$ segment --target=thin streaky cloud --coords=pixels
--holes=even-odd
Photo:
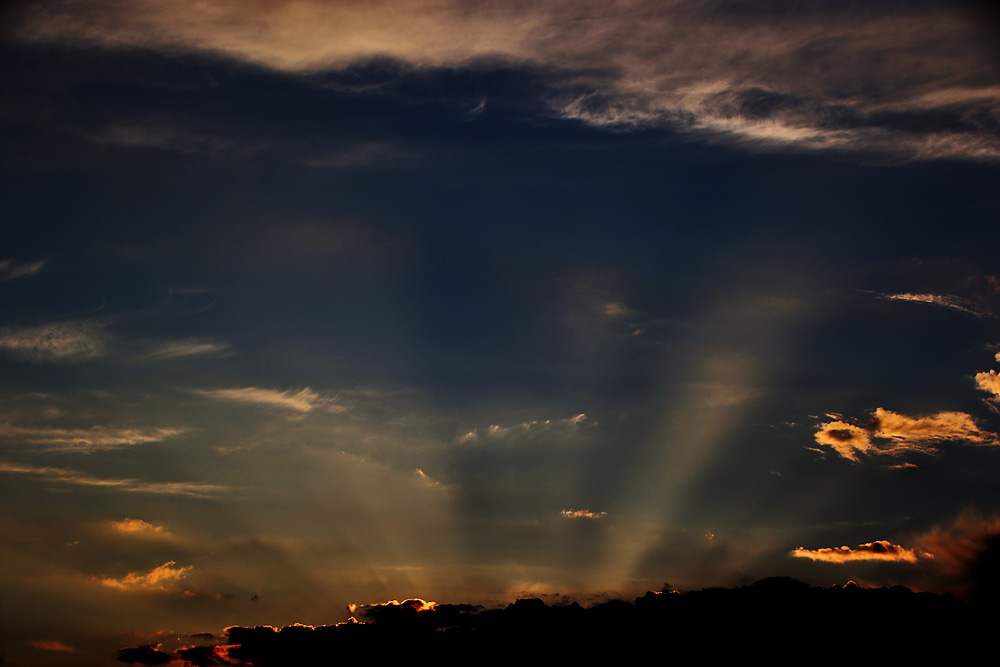
[[[166,534],[164,530],[163,526],[155,525],[140,519],[126,518],[116,521],[111,521],[107,524],[111,530],[116,533],[143,537],[148,536],[158,536]]]
[[[836,563],[842,563],[856,561],[885,561],[915,563],[920,559],[934,559],[933,554],[916,549],[908,549],[885,540],[880,540],[852,547],[844,546],[833,548],[805,549],[801,547],[797,548],[789,554],[793,557]]]
[[[66,653],[73,653],[78,652],[76,648],[57,640],[47,639],[49,640],[29,640],[28,644],[35,648],[46,651]]]
[[[209,390],[201,390],[196,393],[220,400],[232,402],[268,406],[304,414],[320,408],[329,412],[342,412],[346,410],[344,406],[337,403],[334,398],[324,397],[307,387],[299,390],[287,390],[283,391],[256,387]]]
[[[901,294],[881,294],[880,297],[887,300],[894,300],[924,303],[949,308],[977,318],[984,318],[992,316],[990,312],[980,308],[970,301],[953,295],[899,293]]]
[[[159,344],[140,357],[144,359],[155,360],[170,359],[186,357],[218,355],[226,352],[231,348],[228,344],[201,338],[187,338]]]
[[[48,482],[107,488],[125,491],[169,495],[178,495],[198,497],[207,497],[230,492],[233,488],[225,486],[194,482],[151,482],[133,478],[100,478],[80,471],[63,468],[38,466],[0,461],[0,472],[4,472],[34,476]]]
[[[557,432],[574,433],[587,419],[587,415],[582,413],[569,418],[552,420],[536,420],[524,422],[513,426],[501,426],[496,423],[484,429],[475,428],[459,437],[459,442],[468,442],[483,439],[500,439],[522,435],[541,433],[553,433]]]
[[[27,276],[33,275],[41,271],[47,264],[47,260],[40,260],[29,263],[19,263],[9,259],[0,260],[0,281],[8,281]]]
[[[0,329],[0,348],[15,357],[35,363],[78,362],[104,356],[107,352],[109,337],[102,324],[91,321],[68,321],[32,327],[7,327]]]
[[[95,426],[85,429],[44,428],[18,426],[8,423],[0,424],[0,438],[6,438],[41,448],[50,452],[73,452],[88,453],[162,441],[170,437],[184,433],[186,429],[176,428],[124,428],[105,426]]]

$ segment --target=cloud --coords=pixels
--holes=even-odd
[[[207,497],[230,491],[231,487],[194,482],[152,482],[131,478],[99,478],[80,471],[62,468],[37,466],[0,461],[0,472],[30,475],[38,477],[47,482],[71,484],[85,486],[102,487],[131,492],[138,492],[169,495],[180,495],[196,497]]]
[[[28,644],[35,648],[42,650],[54,652],[69,653],[77,652],[77,649],[60,641],[54,640],[29,640]]]
[[[578,510],[569,509],[560,511],[560,514],[564,517],[572,519],[588,519],[595,520],[604,518],[607,514],[607,512],[593,512],[586,509]]]
[[[317,409],[323,409],[329,412],[342,412],[346,410],[344,406],[337,404],[335,399],[323,397],[313,391],[309,387],[299,390],[289,390],[283,391],[253,387],[242,388],[211,390],[205,390],[197,392],[203,395],[222,400],[240,403],[262,405],[305,414]]]
[[[898,294],[881,294],[880,297],[887,300],[897,300],[931,304],[951,309],[978,318],[991,317],[991,313],[978,307],[971,301],[952,295],[919,294],[905,293]]]
[[[26,328],[7,327],[0,329],[0,349],[5,350],[13,356],[35,363],[68,362],[78,362],[103,356],[107,353],[107,345],[109,338],[101,324],[90,321],[69,321]]]
[[[0,261],[0,281],[7,281],[22,277],[33,275],[41,271],[47,264],[47,260],[40,260],[30,263],[18,263],[13,260],[7,259]]]
[[[981,372],[976,374],[975,379],[977,389],[994,395],[994,400],[1000,399],[1000,376],[996,371],[992,370],[988,372]]]
[[[951,159],[1000,160],[1000,142],[991,122],[1000,112],[1000,88],[991,54],[989,23],[945,3],[892,3],[883,7],[864,3],[791,3],[768,0],[750,3],[647,0],[611,4],[603,0],[549,0],[540,2],[471,4],[462,0],[431,0],[386,4],[279,0],[251,12],[238,0],[127,3],[54,1],[26,6],[16,26],[21,39],[108,46],[201,51],[289,72],[313,73],[375,58],[392,58],[417,67],[475,67],[489,60],[543,68],[562,74],[540,95],[552,114],[618,130],[649,126],[668,126],[687,133],[763,147],[875,151],[908,160]],[[124,140],[149,143],[144,133]]]
[[[85,429],[77,429],[22,427],[3,422],[0,426],[0,438],[8,438],[31,445],[39,446],[46,451],[55,452],[71,452],[88,453],[162,441],[168,438],[186,432],[183,428],[129,428],[105,426],[95,426]]]
[[[974,445],[991,446],[1000,445],[997,435],[980,429],[970,414],[959,412],[943,412],[923,417],[911,417],[878,408],[869,422],[863,428],[840,420],[821,424],[815,435],[816,442],[833,449],[843,457],[853,461],[859,461],[858,454],[900,456],[913,452],[928,454],[936,454],[941,443],[951,441]]]
[[[131,519],[127,517],[119,521],[113,521],[109,522],[109,526],[112,531],[117,533],[143,537],[166,535],[162,526],[155,525],[139,519]]]
[[[148,645],[135,647],[127,647],[119,649],[118,661],[125,662],[130,664],[153,665],[166,664],[172,662],[170,654],[159,650],[161,645],[160,644],[152,645]]]
[[[881,540],[852,547],[844,546],[836,548],[807,549],[800,547],[791,552],[791,557],[804,558],[819,561],[838,563],[854,561],[889,561],[915,563],[921,558],[934,558],[933,554],[916,549],[908,549],[885,540]]]
[[[479,440],[498,440],[525,435],[554,434],[558,433],[565,434],[574,433],[587,419],[586,415],[582,413],[572,417],[563,419],[525,422],[514,426],[506,427],[494,424],[483,430],[474,429],[466,433],[458,439],[462,442],[467,442]]]
[[[156,345],[143,356],[144,359],[157,360],[196,356],[205,356],[223,353],[229,349],[228,344],[201,338],[185,338]]]
[[[156,591],[162,591],[170,589],[192,570],[194,566],[177,566],[176,561],[169,561],[145,573],[131,572],[120,578],[114,578],[101,576],[95,577],[102,585],[121,590],[135,591],[139,590]]]
[[[967,509],[953,518],[936,525],[913,539],[918,548],[934,554],[933,566],[925,569],[924,578],[919,582],[922,587],[933,590],[949,590],[965,599],[995,604],[1000,602],[1000,578],[997,574],[1000,570],[1000,517],[979,515],[975,510]]]

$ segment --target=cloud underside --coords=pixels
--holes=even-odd
[[[104,488],[133,492],[201,497],[216,495],[229,491],[230,487],[196,482],[154,482],[131,478],[119,478],[97,477],[84,472],[63,468],[38,466],[0,461],[0,473],[10,473],[28,475],[38,478],[45,482]]]
[[[855,561],[888,561],[914,563],[920,558],[929,558],[933,559],[933,555],[919,550],[908,549],[885,540],[881,540],[852,547],[844,546],[833,548],[807,549],[800,547],[792,551],[790,556],[800,558],[806,558],[817,561],[840,563]]]
[[[924,417],[910,417],[878,408],[870,422],[863,427],[841,421],[833,421],[822,424],[815,437],[817,443],[831,448],[844,458],[857,462],[860,454],[875,455],[902,456],[911,453],[936,454],[943,442],[955,442],[973,445],[994,446],[1000,444],[996,434],[981,430],[969,414],[960,412],[943,412]]]
[[[534,3],[469,3],[458,0],[427,0],[405,3],[339,3],[281,0],[251,12],[239,0],[126,3],[80,3],[58,0],[29,6],[21,15],[18,34],[29,40],[207,52],[293,73],[333,70],[373,58],[392,58],[416,67],[465,67],[500,61],[564,73],[543,95],[551,114],[618,129],[658,125],[764,146],[883,151],[902,159],[1000,159],[1000,142],[995,129],[1000,113],[1000,78],[990,56],[990,35],[968,14],[938,6],[893,4],[890,9],[766,2],[741,4],[645,0],[623,4],[592,0],[552,0]]]

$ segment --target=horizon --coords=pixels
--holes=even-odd
[[[4,5],[0,68],[5,236],[0,249],[0,566],[0,658],[15,666],[116,665],[116,651],[236,627],[336,624],[348,620],[348,606],[414,599],[503,606],[518,599],[601,601],[662,590],[734,589],[779,576],[817,586],[902,587],[971,601],[989,595],[1000,536],[1000,264],[1000,14],[987,3],[596,0],[484,3],[463,0],[345,1],[48,0]]]

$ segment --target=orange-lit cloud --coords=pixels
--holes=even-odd
[[[132,572],[120,578],[102,577],[95,577],[102,585],[121,590],[139,590],[160,591],[169,589],[183,578],[192,570],[194,566],[177,566],[176,561],[169,561],[145,573]]]
[[[142,536],[152,536],[165,534],[162,526],[155,525],[139,519],[125,518],[119,521],[111,521],[109,525],[111,529],[115,532],[126,534]]]
[[[0,472],[5,472],[32,475],[47,481],[87,486],[104,487],[125,491],[200,497],[204,497],[230,491],[230,487],[194,482],[152,482],[131,478],[100,478],[75,470],[62,468],[37,466],[0,461]]]
[[[8,423],[0,424],[0,437],[19,441],[26,444],[40,446],[48,451],[71,452],[90,452],[106,450],[127,446],[157,442],[185,432],[183,428],[144,428],[98,426],[82,429],[21,427]]]
[[[343,412],[346,408],[337,404],[333,398],[323,397],[308,387],[298,390],[289,390],[283,391],[254,387],[199,391],[203,395],[218,399],[234,402],[260,405],[287,410],[304,414],[320,408],[330,412]]]
[[[29,640],[28,644],[35,648],[47,651],[67,653],[73,653],[77,651],[77,649],[60,641],[54,640]]]
[[[898,456],[913,452],[929,454],[936,454],[940,444],[949,441],[975,445],[990,446],[1000,445],[997,434],[981,430],[969,414],[960,412],[943,412],[923,417],[912,417],[877,408],[872,419],[862,428],[839,420],[822,424],[815,435],[816,443],[830,447],[843,457],[853,461],[859,461],[858,454],[879,454]]]
[[[852,547],[844,546],[833,548],[807,549],[800,547],[792,551],[790,555],[794,557],[834,563],[841,563],[853,561],[893,561],[915,563],[921,558],[935,558],[931,553],[915,549],[908,549],[885,540],[881,540]]]
[[[567,509],[560,512],[561,515],[567,518],[576,519],[599,519],[603,518],[608,514],[605,512],[595,512],[585,509],[579,510]]]
[[[975,380],[977,389],[989,393],[993,394],[995,399],[1000,399],[1000,376],[996,371],[992,370],[988,372],[976,373]]]
[[[978,307],[971,301],[952,295],[919,294],[905,293],[898,294],[882,294],[882,298],[889,300],[899,300],[931,304],[948,308],[979,318],[989,317],[991,313]]]

